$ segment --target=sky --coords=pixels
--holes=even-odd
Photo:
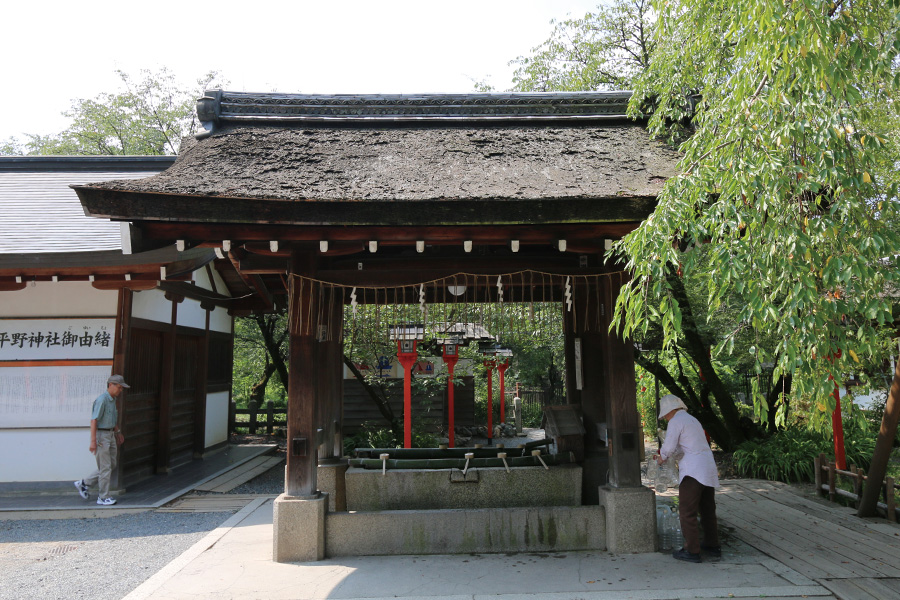
[[[216,69],[227,80],[231,91],[304,93],[462,93],[475,91],[473,81],[485,81],[501,91],[512,85],[509,61],[528,52],[547,38],[552,30],[551,20],[583,16],[601,0],[330,0],[186,2],[182,0],[156,0],[149,2],[86,0],[79,2],[53,0],[41,2],[14,2],[3,8],[3,59],[0,63],[0,142],[29,133],[45,135],[60,132],[69,122],[61,113],[70,107],[72,100],[121,91],[117,68],[140,80],[140,70],[169,68],[189,90],[203,74]]]

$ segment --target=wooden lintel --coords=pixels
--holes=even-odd
[[[4,281],[0,281],[0,291],[16,291],[21,290],[25,288],[27,284],[26,282],[17,282],[13,280],[8,282]]]
[[[133,291],[143,291],[155,289],[158,284],[158,280],[133,280],[96,280],[90,284],[96,289],[101,290],[112,290],[129,289]]]
[[[339,252],[346,242],[352,250],[359,243],[377,240],[383,245],[410,245],[422,239],[429,245],[452,245],[468,239],[477,244],[501,245],[517,239],[524,245],[553,243],[559,239],[589,241],[607,239],[619,239],[637,227],[642,219],[612,222],[473,225],[437,225],[367,226],[363,225],[341,226],[310,225],[298,226],[287,225],[202,223],[184,223],[164,221],[145,221],[138,224],[145,238],[167,240],[188,239],[200,245],[212,247],[221,246],[222,240],[230,240],[233,246],[259,241],[260,252],[271,254],[268,243],[271,239],[286,242],[308,242],[310,250],[318,250],[319,241],[329,241],[329,251],[325,255]]]

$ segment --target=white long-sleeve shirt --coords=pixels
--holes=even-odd
[[[679,484],[686,475],[692,477],[704,486],[719,488],[719,483],[717,470],[713,455],[702,427],[698,420],[683,410],[678,410],[669,422],[664,442],[659,454],[664,460],[673,457],[679,461]]]

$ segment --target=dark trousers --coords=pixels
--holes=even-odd
[[[700,536],[698,526],[698,511],[703,531],[703,544],[707,546],[719,546],[717,527],[716,506],[714,494],[715,488],[702,485],[695,479],[689,476],[685,476],[679,486],[679,514],[682,531],[685,541],[685,549],[689,552],[696,554],[700,552]]]

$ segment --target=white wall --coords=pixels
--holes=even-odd
[[[76,480],[87,476],[97,468],[94,457],[88,450],[90,439],[90,431],[88,427],[66,429],[10,429],[0,431],[0,454],[3,458],[0,462],[0,482],[35,482]]]
[[[200,305],[199,301],[190,299],[186,299],[177,305],[177,324],[181,326],[191,327],[196,329],[205,330],[206,326],[206,311]]]
[[[219,392],[207,395],[206,416],[205,441],[206,447],[210,447],[225,441],[228,439],[227,431],[228,419],[229,392]]]
[[[140,291],[133,293],[132,308],[132,317],[165,323],[170,323],[172,306],[171,302],[165,298],[165,293],[157,289],[152,290]]]
[[[96,469],[94,457],[88,451],[89,437],[90,403],[102,390],[102,382],[109,373],[109,367],[61,367],[58,371],[82,372],[103,372],[100,387],[91,395],[84,412],[76,417],[78,423],[83,423],[84,427],[62,428],[47,428],[36,422],[36,428],[9,428],[10,421],[0,420],[0,482],[55,481],[75,480],[86,476]],[[118,292],[97,290],[88,282],[36,282],[34,286],[28,284],[22,291],[0,292],[0,318],[14,318],[103,317],[114,319],[117,312]],[[18,373],[23,370],[36,371],[54,370],[50,368],[1,367],[11,369],[10,373]],[[48,418],[59,416],[48,414]]]
[[[89,282],[35,282],[34,287],[29,283],[22,291],[0,292],[0,317],[54,317],[61,316],[84,317],[116,317],[118,298],[118,291],[103,291],[93,288]]]
[[[210,330],[220,332],[231,333],[233,329],[233,317],[229,315],[226,308],[221,307],[217,307],[210,313]]]

